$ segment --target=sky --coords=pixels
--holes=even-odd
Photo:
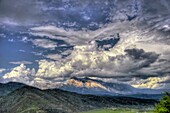
[[[0,77],[1,75],[0,82],[4,83],[13,81],[14,82],[19,82],[38,87],[43,84],[49,84],[43,87],[46,88],[52,88],[57,87],[66,81],[73,77],[88,77],[105,82],[126,84],[136,88],[143,89],[147,88],[152,89],[169,90],[170,82],[170,7],[170,0],[125,0],[92,0],[94,1],[88,0],[83,1],[77,0],[17,0],[0,0]]]

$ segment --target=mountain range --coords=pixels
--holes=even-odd
[[[161,99],[164,94],[164,92],[167,90],[155,89],[141,89],[135,88],[127,84],[110,82],[106,82],[99,80],[94,79],[86,77],[84,78],[79,78],[73,77],[67,81],[67,82],[58,88],[66,91],[75,92],[81,94],[89,94],[103,96],[103,95],[106,96],[125,96],[139,98],[153,99],[157,99],[157,100]]]
[[[106,82],[99,80],[93,79],[88,77],[82,78],[73,77],[71,78],[62,84],[61,84],[57,87],[52,89],[58,89],[70,92],[72,92],[80,94],[87,94],[101,96],[123,96],[139,98],[151,99],[155,99],[157,100],[161,99],[166,89],[165,90],[155,89],[154,90],[150,89],[141,89],[135,88],[127,84],[110,82]],[[22,87],[26,85],[25,84],[12,82],[8,82],[10,83],[4,84],[0,83],[0,96],[2,96],[10,93],[10,92]],[[39,84],[38,83],[37,88],[44,90],[43,87],[49,84],[45,84],[41,85]]]
[[[153,99],[144,99],[136,98],[121,96],[112,96],[100,95],[84,94],[80,94],[73,92],[66,91],[59,89],[52,89],[42,90],[34,87],[28,86],[24,84],[11,82],[11,83],[4,84],[0,84],[0,89],[1,93],[0,100],[0,113],[36,113],[34,112],[43,113],[76,113],[89,110],[103,108],[113,108],[118,107],[144,109],[149,108],[153,108],[158,101]]]

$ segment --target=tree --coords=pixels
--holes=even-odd
[[[155,112],[158,113],[170,113],[170,93],[166,92],[166,94],[162,99],[158,105],[156,107]]]

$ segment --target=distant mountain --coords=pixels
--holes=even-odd
[[[45,113],[75,113],[79,112],[84,111],[101,108],[120,107],[137,108],[141,108],[139,109],[154,107],[155,103],[157,103],[157,101],[149,99],[142,99],[123,97],[116,97],[104,96],[84,95],[78,94],[65,91],[59,89],[47,90],[42,90],[32,87],[24,85],[24,86],[19,88],[4,96],[0,96],[0,113],[29,113],[27,112],[32,113],[38,112]],[[5,84],[2,86],[6,87]],[[14,85],[15,87],[15,83],[13,83]]]
[[[116,83],[102,82],[104,81],[92,79],[87,77],[83,78],[80,78],[72,77],[62,85],[59,85],[61,86],[56,88],[56,89],[60,89],[65,91],[74,92],[80,94],[88,94],[102,96],[124,96],[129,97],[150,99],[154,99],[158,100],[161,99],[165,91],[161,90],[143,89],[137,89],[131,86],[126,84]],[[4,84],[0,83],[0,96],[3,96],[8,94],[17,89],[21,88],[25,86],[25,84],[12,82],[11,82]],[[42,84],[43,86],[47,84]]]
[[[135,88],[134,88],[130,86],[125,84],[115,83],[108,83],[98,80],[91,79],[86,77],[87,78],[78,78],[74,77],[70,79],[64,84],[64,85],[59,88],[63,90],[79,93],[82,94],[86,94],[103,95],[113,95],[111,96],[115,95],[124,94],[124,93],[129,94],[133,93]]]
[[[125,96],[139,98],[155,99],[159,99],[158,100],[163,96],[164,90],[148,89],[138,89],[131,86],[127,84],[118,83],[114,83],[104,82],[100,80],[97,80],[86,77],[84,78],[79,78],[73,77],[67,81],[63,86],[59,87],[61,89],[66,91],[75,92],[81,94],[89,94],[98,95],[103,96],[101,95],[118,96]]]

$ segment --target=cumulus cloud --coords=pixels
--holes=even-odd
[[[7,82],[11,81],[15,82],[19,82],[27,84],[30,84],[31,78],[34,74],[35,76],[35,70],[33,69],[27,68],[24,64],[20,64],[22,65],[16,67],[11,70],[12,71],[8,73],[3,76],[2,77],[3,81],[1,82]]]
[[[44,74],[50,74],[49,70],[52,71],[54,71],[47,68],[45,68],[45,64],[42,66],[40,63],[39,71],[36,73],[35,69],[32,69],[28,68],[23,64],[21,64],[21,65],[14,68],[8,73],[6,73],[3,77],[2,75],[1,82],[3,83],[12,82],[10,81],[14,82],[18,82],[23,83],[28,85],[37,87],[42,89],[55,88],[56,88],[62,85],[66,79],[62,77],[58,78],[51,79],[45,78],[46,77],[42,75],[44,71]],[[48,63],[47,66],[51,65],[50,64],[50,63],[46,62],[43,63]],[[54,73],[52,72],[51,74],[52,74]],[[47,69],[48,69],[48,70],[44,70]],[[44,61],[40,61],[42,62]],[[40,74],[41,72],[41,76]],[[49,75],[51,76],[53,75],[51,75]],[[52,64],[52,61],[51,63]]]
[[[118,76],[127,75],[127,73],[130,73],[131,75],[136,74],[136,70],[140,69],[141,67],[148,66],[157,59],[158,55],[154,53],[146,53],[142,50],[134,50],[136,49],[130,50],[125,50],[126,54],[113,57],[115,56],[110,56],[106,54],[102,55],[103,51],[99,51],[93,52],[95,51],[89,51],[91,47],[76,47],[74,52],[66,59],[60,60],[61,61],[56,61],[40,60],[39,63],[39,67],[37,73],[33,74],[35,74],[30,76],[34,76],[48,79],[61,78],[68,78],[72,76],[86,76],[84,75],[93,76],[93,75],[100,76],[111,77]],[[8,74],[4,76],[5,78],[6,80],[6,76],[9,78],[15,76],[16,78],[18,74]],[[21,65],[21,66],[17,68],[24,70],[28,70],[25,66]],[[138,51],[139,57],[135,55]],[[155,57],[154,61],[152,58],[154,58]],[[20,74],[18,77],[20,78]],[[14,71],[10,72],[13,73],[13,72]]]
[[[50,61],[45,60],[41,60],[40,62],[39,60],[39,68],[36,74],[36,76],[47,78],[53,78],[62,76],[64,77],[65,75],[69,75],[73,70],[71,64],[69,63],[65,64],[61,62],[61,63]]]
[[[132,85],[133,86],[137,88],[148,88],[155,89],[159,89],[165,86],[164,82],[163,84],[162,82],[166,81],[168,77],[148,77],[150,78],[138,80],[134,79],[135,80],[131,83]]]

